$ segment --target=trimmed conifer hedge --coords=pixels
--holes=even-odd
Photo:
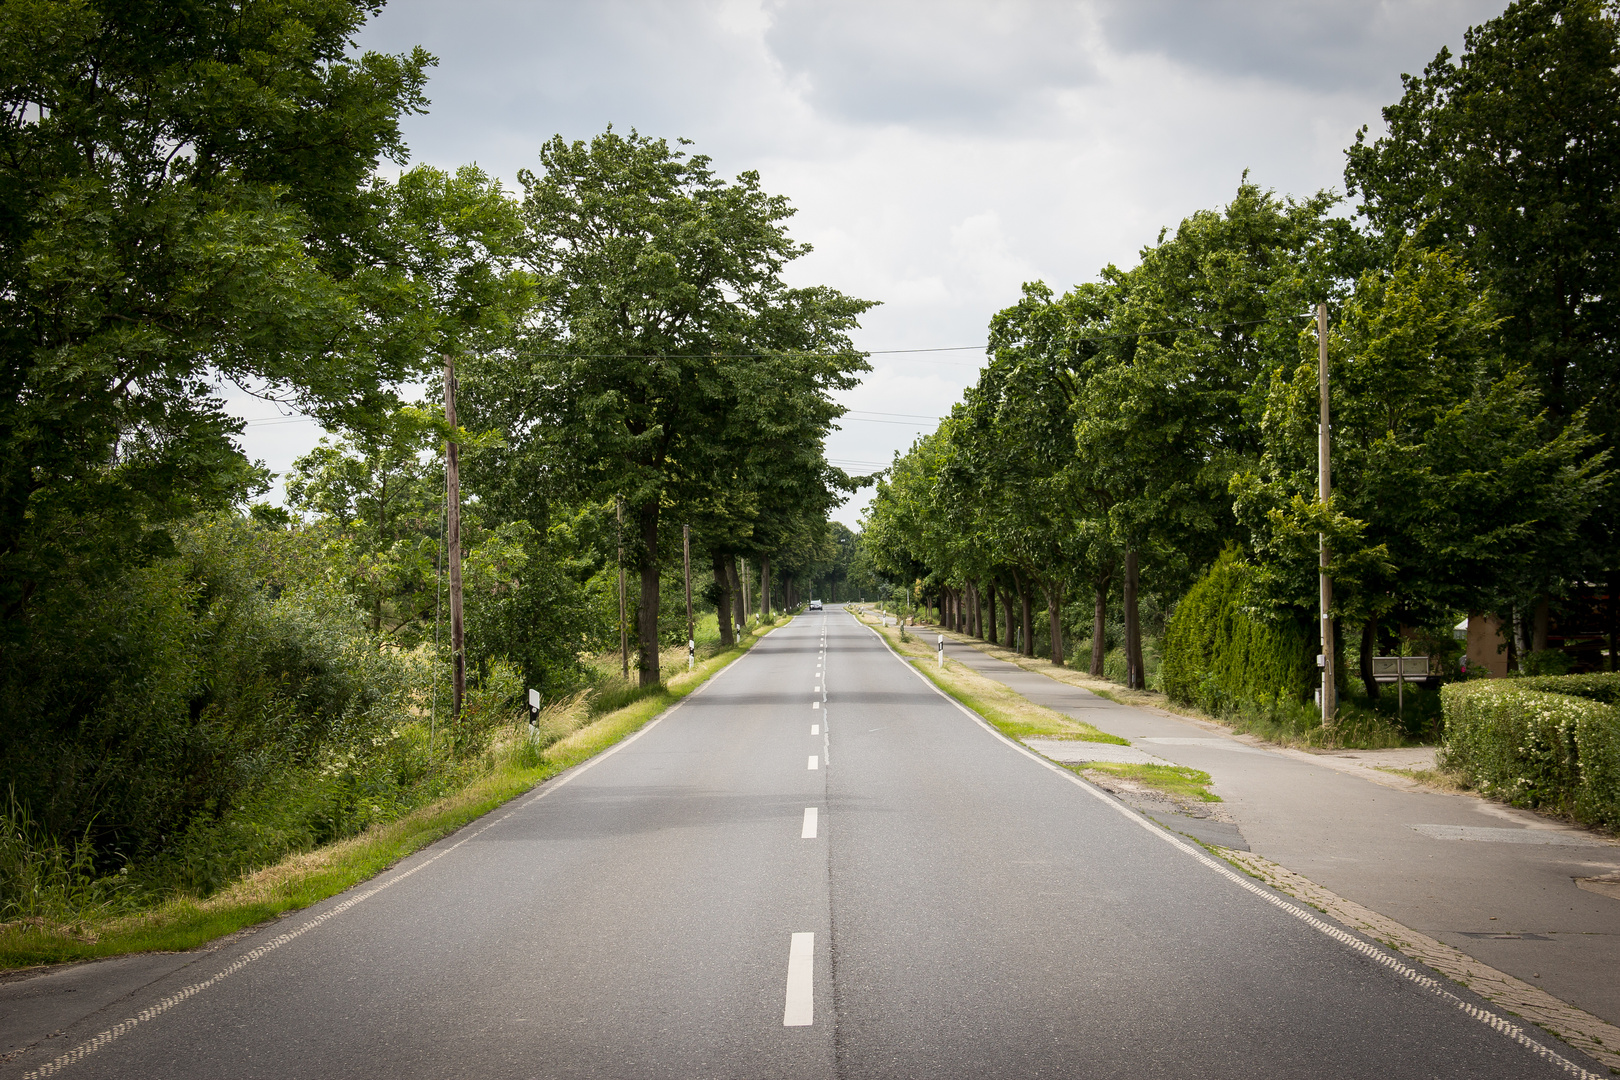
[[[1620,827],[1620,709],[1590,697],[1537,689],[1534,684],[1592,677],[1568,676],[1539,679],[1477,680],[1442,687],[1442,707],[1445,720],[1443,763],[1462,772],[1476,789],[1519,806],[1555,810],[1590,824]]]
[[[1233,549],[1224,552],[1177,606],[1165,629],[1161,675],[1163,687],[1172,700],[1193,704],[1214,714],[1248,705],[1268,708],[1283,700],[1305,700],[1310,696],[1314,675],[1307,637],[1294,620],[1269,621],[1255,614],[1246,606],[1250,568]]]

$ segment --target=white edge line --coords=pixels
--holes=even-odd
[[[688,700],[700,694],[750,653],[752,646],[631,735],[610,748],[537,785],[535,792],[526,798],[519,797],[505,804],[508,809],[448,846],[384,882],[351,897],[292,930],[278,936],[242,956],[206,980],[187,986],[27,1073],[22,1080],[37,1080],[54,1074],[113,1043],[139,1026],[211,987],[332,918],[407,879],[479,835],[570,782],[574,778],[622,750],[679,710]],[[465,830],[480,819],[458,828],[457,833]],[[422,850],[429,851],[447,837]],[[421,852],[413,852],[407,859]]]
[[[1384,950],[1347,931],[1326,922],[1190,844],[1091,785],[1076,774],[1013,742],[973,711],[943,691],[896,651],[883,635],[857,618],[857,623],[874,634],[907,670],[1000,742],[1079,787],[1154,836],[1175,847],[1242,888],[1291,915],[1334,940],[1380,964],[1418,986],[1455,1005],[1461,1011],[1581,1080],[1604,1080],[1599,1076],[1531,1038],[1522,1028],[1491,1011],[1476,1006],[1449,992],[1438,980],[1424,975]]]

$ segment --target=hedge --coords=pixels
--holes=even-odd
[[[1172,700],[1194,704],[1214,713],[1245,704],[1270,706],[1281,700],[1304,700],[1309,697],[1315,674],[1308,639],[1294,620],[1271,622],[1256,616],[1246,607],[1250,567],[1231,549],[1226,550],[1178,604],[1165,629],[1161,673],[1163,687]]]
[[[1446,721],[1442,763],[1461,772],[1476,789],[1519,806],[1552,809],[1590,824],[1620,827],[1620,709],[1593,699],[1531,688],[1528,684],[1572,677],[1541,679],[1481,680],[1450,684],[1442,688],[1442,709]]]
[[[1609,704],[1620,704],[1620,672],[1601,672],[1595,673],[1517,678],[1513,679],[1513,685],[1526,689],[1556,693],[1591,699]]]

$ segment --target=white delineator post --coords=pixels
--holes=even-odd
[[[944,639],[942,633],[938,637],[938,666],[941,670],[943,666],[944,644]]]
[[[1322,715],[1324,724],[1331,723],[1336,713],[1336,690],[1333,633],[1331,621],[1332,585],[1329,573],[1330,551],[1324,534],[1319,534],[1319,574],[1322,657]],[[1317,306],[1317,326],[1319,345],[1319,498],[1325,510],[1329,502],[1331,493],[1330,464],[1330,421],[1329,398],[1328,329],[1327,306],[1325,302]]]

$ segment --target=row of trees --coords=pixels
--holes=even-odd
[[[847,337],[870,304],[825,287],[789,288],[782,273],[808,249],[787,235],[791,207],[748,172],[728,182],[680,145],[611,130],[586,144],[551,140],[515,195],[477,169],[409,168],[399,120],[426,107],[427,52],[384,56],[354,47],[373,0],[294,0],[143,5],[84,0],[8,5],[0,16],[0,331],[6,356],[0,423],[0,780],[12,790],[11,817],[51,836],[84,836],[103,867],[125,859],[203,859],[224,834],[281,836],[247,859],[347,829],[416,781],[444,662],[433,633],[444,567],[444,444],[462,447],[470,665],[480,693],[571,692],[592,675],[581,653],[618,646],[617,568],[622,558],[640,580],[631,602],[642,684],[658,682],[660,639],[673,636],[659,591],[690,523],[727,641],[739,606],[737,557],[758,565],[767,604],[838,557],[827,514],[858,482],[826,462],[821,441],[840,411],[830,398],[867,368]],[[311,414],[335,434],[295,467],[286,510],[258,503],[273,477],[243,455],[223,391],[230,386]],[[442,392],[447,369],[459,384],[457,425],[446,423]],[[423,402],[403,401],[401,386],[427,385]],[[362,763],[393,754],[396,765],[366,773]]]
[[[1368,695],[1377,696],[1369,659],[1401,627],[1449,625],[1459,612],[1531,612],[1544,639],[1547,610],[1587,581],[1609,580],[1620,567],[1612,474],[1620,351],[1620,73],[1620,23],[1612,3],[1525,0],[1469,34],[1460,59],[1443,52],[1385,113],[1389,133],[1350,148],[1346,178],[1358,218],[1336,217],[1336,194],[1282,200],[1245,180],[1228,207],[1194,214],[1144,250],[1135,269],[1104,268],[1097,280],[1059,296],[1038,282],[991,321],[988,365],[939,429],[897,459],[871,507],[862,538],[886,573],[943,595],[948,618],[973,630],[1000,597],[1008,639],[1033,648],[1032,607],[1045,598],[1052,661],[1065,662],[1061,614],[1066,594],[1082,590],[1093,603],[1091,671],[1102,674],[1108,615],[1118,596],[1129,685],[1144,685],[1139,599],[1145,587],[1170,602],[1229,546],[1250,563],[1248,602],[1261,617],[1295,622],[1314,652],[1318,535],[1331,545],[1335,623],[1359,636]],[[1328,303],[1334,495],[1324,507],[1317,492],[1317,345],[1310,310]]]

